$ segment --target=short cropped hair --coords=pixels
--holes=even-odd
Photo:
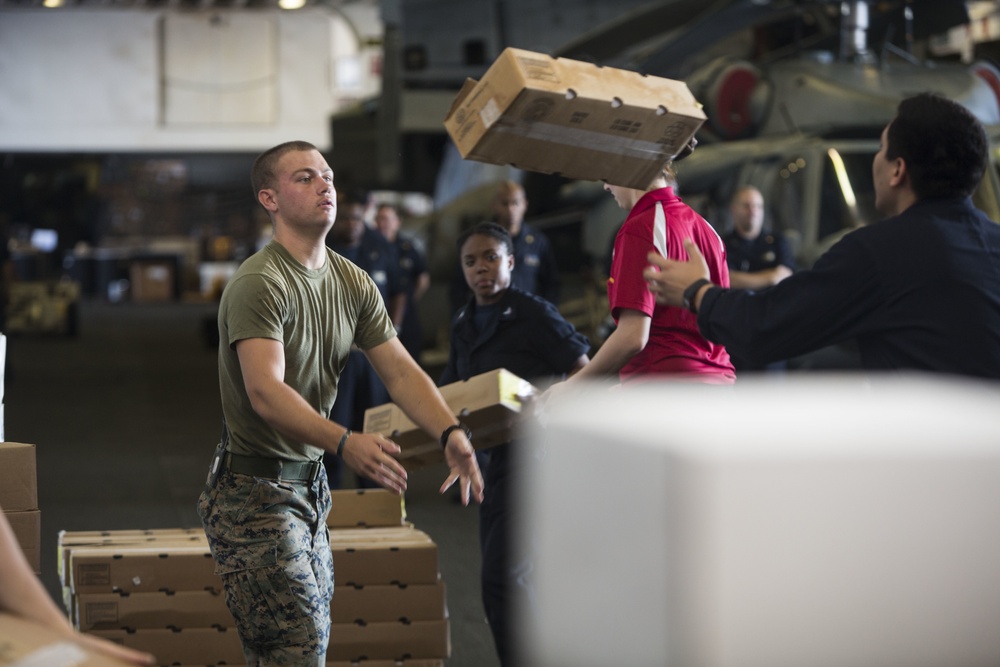
[[[303,141],[290,141],[276,146],[259,155],[254,162],[251,177],[251,182],[255,197],[261,190],[274,187],[276,175],[275,170],[277,162],[288,152],[318,150],[313,144]]]
[[[898,107],[897,114],[888,127],[885,154],[890,161],[901,157],[905,162],[912,188],[918,199],[948,197],[967,197],[973,193],[981,180],[987,165],[988,143],[984,127],[972,113],[960,104],[936,94],[924,93],[903,100]]]
[[[507,254],[513,254],[513,243],[510,235],[505,228],[498,224],[493,222],[482,222],[461,233],[457,241],[457,247],[460,253],[466,241],[473,236],[477,235],[481,235],[490,237],[505,245]]]

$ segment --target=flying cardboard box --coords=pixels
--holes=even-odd
[[[522,406],[521,397],[533,395],[538,391],[528,382],[504,369],[500,369],[475,376],[466,381],[461,381],[443,386],[439,390],[453,414],[469,427],[473,433],[472,444],[477,449],[484,449],[509,442]],[[437,437],[433,437],[422,430],[396,404],[386,404],[365,410],[364,431],[380,433],[390,438],[403,449],[397,457],[408,471],[443,461],[443,450]]]
[[[0,442],[0,508],[6,512],[38,510],[36,452],[36,445],[10,442]]]
[[[32,666],[57,667],[123,667],[126,663],[101,655],[94,654],[75,642],[68,640],[66,636],[40,624],[6,614],[0,614],[0,667],[27,667]]]
[[[645,190],[667,162],[682,150],[707,118],[685,83],[658,77],[507,47],[479,81],[467,80],[443,122],[463,158],[585,180],[593,180]]]

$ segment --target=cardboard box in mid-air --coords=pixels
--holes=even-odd
[[[663,166],[683,149],[707,118],[703,110],[684,82],[507,47],[478,82],[469,78],[459,93],[443,123],[463,158],[584,180],[593,180],[644,190],[662,170]]]

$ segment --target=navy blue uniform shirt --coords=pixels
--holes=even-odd
[[[524,292],[535,294],[554,304],[558,304],[559,292],[559,276],[554,253],[547,237],[527,224],[522,224],[520,232],[516,237],[512,237],[513,246],[511,254],[515,257],[515,265],[511,275],[511,285]],[[455,312],[464,305],[470,294],[461,266],[460,257],[449,291],[452,308]]]
[[[801,271],[761,293],[713,288],[705,293],[698,315],[699,330],[709,339],[726,346],[732,353],[762,362],[791,357],[852,338],[857,340],[863,367],[875,370],[910,369],[1000,379],[1000,226],[974,207],[970,198],[920,200],[901,214],[851,232],[820,258],[811,270]]]

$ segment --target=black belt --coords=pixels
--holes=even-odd
[[[235,473],[270,479],[293,481],[315,481],[319,475],[323,461],[296,461],[281,459],[250,456],[227,452],[223,462],[223,468]]]

